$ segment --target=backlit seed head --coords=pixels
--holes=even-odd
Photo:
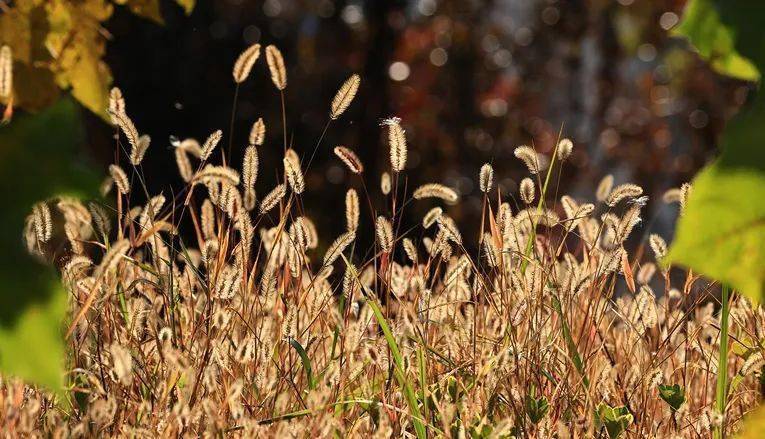
[[[481,167],[479,177],[479,187],[482,192],[487,193],[491,190],[493,184],[494,170],[490,164],[486,163]]]
[[[573,142],[567,138],[562,138],[558,144],[557,149],[557,156],[560,161],[564,161],[569,158],[573,151]]]
[[[533,181],[529,178],[524,178],[521,182],[519,188],[520,196],[524,203],[530,204],[534,201],[535,197],[535,185]]]

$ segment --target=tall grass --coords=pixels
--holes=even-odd
[[[550,156],[527,146],[516,148],[517,163],[484,166],[476,177],[483,195],[481,230],[476,241],[468,241],[450,214],[462,195],[442,183],[422,181],[407,165],[406,123],[397,118],[384,119],[391,164],[382,177],[368,174],[351,145],[333,148],[338,160],[349,169],[344,232],[335,237],[319,233],[312,220],[302,201],[313,193],[306,177],[314,155],[332,149],[321,143],[332,121],[342,117],[362,87],[359,76],[350,76],[328,107],[328,121],[313,150],[288,149],[285,100],[287,73],[278,48],[266,48],[271,77],[282,102],[279,136],[266,136],[267,121],[255,120],[243,158],[224,153],[217,143],[231,133],[214,132],[203,144],[191,138],[174,143],[179,186],[163,195],[149,194],[141,166],[144,156],[162,155],[128,118],[121,92],[113,91],[110,109],[121,132],[118,156],[130,159],[109,169],[116,190],[110,199],[85,201],[68,198],[48,200],[35,206],[23,233],[30,252],[57,265],[71,297],[67,337],[70,348],[67,400],[53,401],[51,394],[7,378],[0,389],[0,423],[9,435],[91,436],[384,437],[699,437],[736,431],[742,418],[761,398],[757,384],[762,365],[763,311],[723,288],[721,318],[714,315],[714,286],[686,272],[685,279],[673,277],[661,263],[667,244],[656,234],[648,240],[655,256],[644,253],[642,210],[647,201],[640,187],[605,176],[592,200],[561,196],[551,182],[577,151],[569,140],[561,139]],[[496,176],[525,165],[530,174],[520,194],[504,194],[493,184]],[[283,167],[276,181],[257,181],[260,155],[281,155]],[[234,66],[235,87],[249,78],[260,49],[250,47]],[[412,202],[431,208],[416,229],[401,227]],[[361,248],[359,222],[374,226],[376,237],[371,248]],[[735,383],[727,384],[727,366],[736,367]],[[640,245],[630,253],[629,237]],[[667,196],[673,207],[681,198]]]

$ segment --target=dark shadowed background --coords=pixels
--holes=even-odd
[[[617,183],[638,182],[655,201],[667,189],[688,180],[715,153],[714,142],[725,121],[746,97],[747,85],[715,75],[671,30],[678,20],[684,1],[453,1],[449,0],[371,1],[224,0],[199,2],[188,18],[174,2],[161,2],[165,27],[138,17],[119,7],[106,25],[112,36],[105,58],[126,97],[128,112],[140,130],[153,136],[152,148],[144,164],[152,193],[181,187],[168,141],[169,136],[204,138],[220,127],[227,145],[234,90],[230,67],[240,52],[251,43],[276,44],[286,57],[289,84],[286,103],[289,141],[300,154],[311,154],[326,122],[330,100],[341,82],[356,71],[362,78],[361,91],[347,113],[331,125],[307,176],[309,192],[304,205],[324,233],[339,233],[344,225],[333,212],[340,212],[350,175],[330,151],[340,143],[356,150],[365,162],[367,185],[376,198],[380,173],[387,168],[387,146],[378,121],[393,115],[403,118],[410,146],[408,188],[434,180],[457,188],[465,201],[450,212],[461,224],[476,224],[482,200],[476,184],[478,169],[485,162],[493,163],[502,193],[515,193],[526,171],[511,153],[517,145],[533,143],[540,151],[551,152],[560,131],[575,142],[575,154],[563,173],[558,192],[591,198],[600,177],[613,172]],[[264,60],[260,60],[239,93],[233,136],[235,164],[239,164],[251,122],[262,116],[269,128],[258,185],[259,196],[272,189],[281,157],[282,130],[279,94],[270,81]],[[105,165],[113,158],[112,130],[93,116],[89,125],[94,152]],[[676,210],[652,202],[645,216],[653,228],[670,238]],[[426,206],[412,206],[419,214]]]

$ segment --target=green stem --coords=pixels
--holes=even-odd
[[[728,322],[730,310],[729,297],[729,286],[723,286],[721,299],[722,303],[720,329],[720,343],[717,380],[716,389],[716,410],[723,415],[723,420],[720,426],[716,427],[714,431],[714,439],[723,439],[725,436],[725,410],[727,403],[727,390],[728,340]]]
[[[543,205],[545,198],[547,189],[555,162],[557,156],[558,144],[556,146],[552,154],[551,161],[549,166],[538,202],[537,209],[537,217],[541,214]],[[521,263],[521,273],[524,273],[528,263],[535,238],[537,222],[535,218],[532,222],[532,226],[531,233],[524,252],[524,257]]]

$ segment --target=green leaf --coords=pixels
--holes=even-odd
[[[680,385],[676,384],[674,385],[659,385],[659,392],[660,396],[663,400],[669,404],[673,411],[677,411],[682,405],[685,401],[685,393],[683,388]]]
[[[723,139],[723,153],[719,160],[702,171],[696,178],[684,213],[679,222],[676,236],[667,258],[667,262],[685,265],[708,277],[719,280],[756,301],[761,300],[765,283],[765,200],[765,132],[761,128],[765,122],[765,106],[762,97],[758,97],[755,107],[729,124]]]
[[[5,232],[0,235],[0,371],[61,392],[65,354],[63,327],[66,312],[66,295],[54,271],[27,254],[21,238],[25,218],[34,202],[59,194],[88,195],[98,186],[98,178],[77,159],[83,137],[78,107],[71,99],[65,99],[36,116],[20,115],[9,125],[0,129],[0,187],[6,188],[3,197],[3,212],[0,216],[0,226]]]
[[[673,33],[688,39],[702,57],[707,59],[713,69],[722,74],[745,80],[754,81],[759,80],[760,74],[758,68],[748,59],[738,53],[735,46],[736,29],[722,22],[716,2],[712,0],[690,0],[687,5],[680,23]]]
[[[549,404],[547,398],[543,396],[536,398],[531,395],[526,396],[525,404],[526,412],[532,422],[535,424],[539,423],[545,416],[549,409]]]
[[[602,401],[597,408],[598,422],[605,426],[609,436],[612,439],[617,438],[626,431],[629,426],[633,421],[633,416],[626,407],[612,407]]]
[[[761,300],[765,289],[765,170],[765,101],[761,90],[747,108],[728,124],[721,139],[722,156],[697,176],[683,216],[679,220],[676,236],[665,262],[685,265],[706,276],[717,280],[757,301]],[[736,0],[725,2],[717,0],[694,0],[687,6],[686,17],[681,28],[702,53],[713,54],[720,51],[719,47],[734,48],[761,70],[765,67],[765,34],[761,29],[765,14],[765,3]],[[711,31],[716,27],[726,30]]]

